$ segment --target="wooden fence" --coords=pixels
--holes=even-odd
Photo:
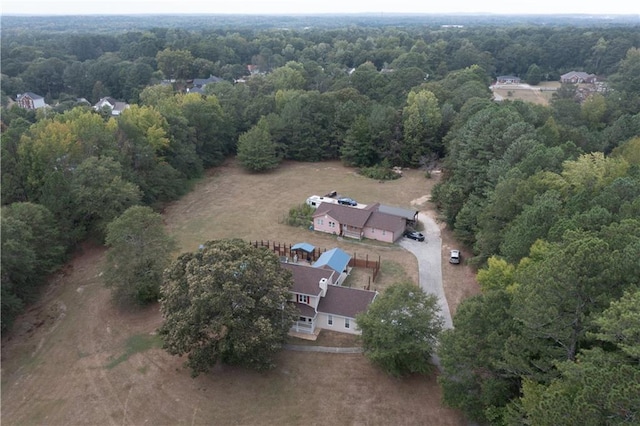
[[[316,261],[327,249],[322,249],[315,247],[313,251],[309,253],[299,250],[293,250],[291,244],[277,242],[273,241],[265,240],[256,241],[249,241],[251,245],[257,248],[261,247],[266,248],[278,254],[278,256],[285,256],[289,258],[294,258],[295,255],[300,260],[306,260],[310,262]],[[372,281],[375,281],[380,271],[381,261],[379,255],[377,260],[371,260],[367,254],[364,258],[358,257],[357,253],[353,253],[348,265],[351,267],[371,269],[372,271]]]

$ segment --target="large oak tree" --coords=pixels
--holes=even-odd
[[[281,267],[277,256],[272,252],[262,248],[256,248],[240,239],[209,241],[196,252],[182,254],[165,272],[165,280],[162,289],[161,310],[165,320],[159,332],[164,337],[164,348],[173,355],[188,355],[187,365],[194,376],[207,371],[219,362],[262,370],[270,368],[274,365],[273,357],[281,348],[296,314],[294,305],[288,303],[290,289],[293,283],[290,273]]]

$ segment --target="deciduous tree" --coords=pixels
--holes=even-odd
[[[5,330],[21,310],[24,304],[31,302],[36,294],[37,288],[42,285],[47,274],[51,273],[62,261],[65,247],[62,243],[54,218],[50,211],[43,206],[27,202],[9,204],[1,209],[1,260],[2,316],[1,329]]]
[[[71,193],[76,205],[75,215],[79,218],[78,226],[85,226],[89,232],[93,231],[94,235],[102,239],[108,223],[124,212],[128,208],[139,203],[141,198],[141,192],[136,185],[123,179],[121,165],[109,157],[98,158],[94,157],[89,157],[78,166],[73,175],[71,186]]]
[[[282,347],[289,329],[297,313],[294,305],[289,303],[289,291],[293,283],[290,273],[280,266],[278,257],[271,251],[261,248],[256,248],[241,240],[214,240],[206,243],[197,252],[182,254],[166,271],[162,290],[161,309],[165,322],[159,330],[164,339],[164,347],[171,355],[188,355],[187,365],[194,376],[207,371],[218,362],[243,366],[263,370],[273,366],[273,356]]]
[[[443,320],[439,313],[440,309],[436,297],[430,294],[426,294],[423,290],[411,283],[399,283],[390,287],[381,295],[377,297],[367,311],[358,315],[357,320],[358,327],[362,330],[362,338],[365,355],[372,361],[390,374],[396,376],[401,376],[413,373],[429,373],[432,368],[431,357],[435,350],[437,338],[443,327]]]
[[[111,289],[114,300],[119,303],[130,304],[145,304],[158,300],[164,270],[169,264],[171,260],[171,255],[175,248],[175,241],[167,235],[163,225],[161,216],[148,207],[142,206],[134,206],[127,209],[124,213],[109,224],[107,228],[106,244],[109,248],[107,255],[107,266],[104,273],[105,284]]]
[[[194,58],[189,50],[175,50],[167,48],[157,53],[156,58],[158,64],[158,68],[162,71],[167,78],[178,79],[183,79],[192,78],[192,65]]]
[[[406,165],[415,166],[419,165],[423,156],[439,151],[437,138],[442,119],[437,99],[432,92],[425,90],[421,90],[416,92],[410,92],[407,98],[407,102],[403,112],[404,138],[402,157]]]

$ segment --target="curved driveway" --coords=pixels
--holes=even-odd
[[[441,314],[444,320],[444,328],[447,329],[453,328],[451,316],[448,303],[445,296],[442,279],[442,241],[440,233],[440,229],[433,219],[423,213],[419,213],[418,220],[423,223],[424,229],[425,241],[421,242],[415,241],[407,238],[403,238],[399,241],[399,245],[415,255],[418,261],[420,287],[427,293],[436,295],[441,309]]]
[[[442,241],[438,225],[429,216],[419,213],[418,219],[424,226],[425,242],[419,242],[404,237],[399,241],[399,245],[416,256],[418,262],[420,287],[427,293],[436,295],[444,322],[444,329],[453,328],[449,307],[444,292],[442,279],[441,254]],[[362,353],[362,348],[358,347],[348,348],[326,347],[299,345],[283,345],[286,350],[337,353]],[[433,353],[432,360],[437,367],[441,368],[438,356]]]

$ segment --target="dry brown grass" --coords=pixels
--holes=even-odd
[[[319,424],[326,425],[461,425],[466,423],[459,412],[441,406],[441,393],[434,376],[393,379],[372,366],[363,355],[281,352],[276,370],[263,374],[228,367],[218,368],[193,380],[182,366],[182,360],[156,348],[132,354],[116,365],[114,361],[129,353],[127,338],[153,334],[162,321],[157,305],[138,311],[123,312],[112,305],[100,277],[104,262],[104,249],[88,245],[52,283],[40,301],[18,320],[13,331],[2,336],[2,424],[95,425],[174,425],[178,424],[261,425]],[[230,162],[203,179],[190,194],[167,208],[164,215],[169,232],[178,238],[182,250],[194,250],[203,241],[218,238],[268,239],[286,242],[307,241],[320,247],[340,247],[359,255],[380,256],[384,263],[378,286],[382,288],[402,276],[415,280],[417,273],[416,259],[395,246],[362,244],[279,224],[278,220],[292,205],[303,202],[309,194],[323,194],[334,189],[365,203],[381,200],[387,204],[409,207],[411,200],[426,199],[435,180],[426,180],[421,172],[410,171],[399,181],[380,183],[363,178],[336,162],[313,164],[289,163],[269,175],[249,175]],[[446,292],[453,310],[457,301],[478,290],[472,276],[464,276],[465,267],[453,268],[443,265]],[[344,346],[353,344],[353,338],[322,333],[317,344]],[[417,208],[429,208],[426,201]]]
[[[555,90],[560,86],[560,82],[542,82],[539,86],[523,87],[516,85],[511,86],[505,85],[501,87],[492,89],[494,93],[506,100],[515,100],[517,99],[542,105],[548,105]]]
[[[405,172],[403,178],[394,181],[382,183],[358,175],[354,169],[345,167],[340,162],[306,163],[289,162],[269,174],[252,174],[243,170],[232,160],[223,166],[212,171],[207,179],[202,180],[192,192],[179,201],[166,208],[164,214],[168,229],[178,240],[183,250],[195,250],[204,241],[233,237],[249,240],[267,240],[287,243],[308,242],[318,247],[329,249],[337,246],[360,257],[368,255],[370,259],[390,260],[402,264],[411,280],[417,281],[417,260],[395,245],[375,242],[363,243],[285,225],[282,221],[291,207],[305,202],[309,195],[323,195],[333,190],[365,204],[381,201],[390,205],[411,208],[411,201],[429,194],[435,181],[426,179],[423,172],[413,170]],[[377,289],[384,289],[395,278],[382,275],[381,279],[375,283]],[[426,207],[427,202],[412,206],[418,209]]]

